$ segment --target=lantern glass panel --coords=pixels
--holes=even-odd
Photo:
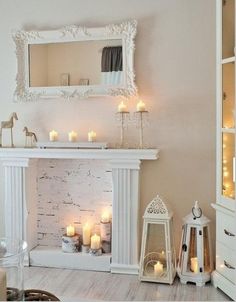
[[[167,271],[166,252],[165,224],[147,223],[147,235],[145,247],[144,258],[143,268],[144,276],[153,277],[159,279],[159,278],[163,279],[168,277]]]
[[[208,231],[209,231],[208,227],[204,227],[203,230],[203,236],[204,252],[204,272],[209,272],[211,271],[210,256],[210,252],[209,254],[210,249],[209,244],[209,236]]]
[[[198,267],[197,250],[197,230],[195,227],[191,227],[190,230],[190,238],[189,245],[188,262],[188,271],[196,273],[198,273]]]

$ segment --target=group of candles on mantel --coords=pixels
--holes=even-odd
[[[109,211],[104,211],[101,216],[100,227],[100,235],[95,232],[92,235],[92,229],[91,225],[87,222],[82,226],[82,241],[80,235],[76,234],[75,227],[71,224],[66,227],[66,234],[62,238],[62,252],[79,252],[81,243],[82,243],[81,250],[82,252],[87,253],[98,256],[104,253],[111,253],[111,220]]]
[[[78,139],[78,133],[72,130],[68,134],[68,141],[71,142],[76,142]],[[52,142],[57,141],[59,136],[57,131],[53,130],[49,132],[49,140]],[[88,132],[88,142],[95,142],[97,134],[92,130]]]

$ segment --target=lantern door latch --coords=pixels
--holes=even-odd
[[[234,237],[235,237],[235,234],[234,234],[230,232],[225,229],[224,228],[224,232],[227,236]]]

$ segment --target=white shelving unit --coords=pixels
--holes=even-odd
[[[235,44],[235,0],[217,0],[217,147],[217,155],[216,174],[217,184],[216,195],[217,197],[216,204],[212,204],[216,211],[216,269],[213,273],[213,284],[222,290],[234,300],[236,300],[236,216],[235,212],[236,208],[235,193],[235,132],[235,119],[236,115],[235,100]]]

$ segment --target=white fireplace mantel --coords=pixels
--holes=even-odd
[[[108,160],[112,170],[113,196],[112,205],[113,212],[112,221],[112,262],[108,258],[107,267],[103,261],[102,263],[104,270],[109,270],[114,273],[138,274],[139,252],[139,236],[138,232],[139,228],[138,222],[139,212],[139,193],[140,189],[139,180],[139,173],[141,161],[146,160],[156,160],[159,156],[159,150],[155,149],[66,149],[8,148],[0,148],[0,160],[2,161],[5,172],[5,235],[11,237],[16,237],[26,240],[28,243],[30,251],[37,247],[37,213],[36,209],[37,197],[37,159],[87,159]],[[40,261],[36,264],[33,257],[34,253],[29,252],[29,263],[35,265],[43,265],[43,259],[47,259],[44,266],[50,266],[49,258],[38,249],[37,256]],[[50,250],[50,255],[53,260],[51,266],[62,267],[67,268],[66,263],[61,263],[62,257],[58,256],[58,264],[56,255]],[[73,255],[70,259],[71,266],[75,268],[80,268],[79,261],[73,260],[77,258]],[[85,268],[83,262],[83,269],[87,269]]]
[[[108,159],[106,160],[115,159],[125,159],[130,160],[134,159],[139,160],[155,160],[158,158],[159,150],[155,149],[55,149],[23,148],[0,148],[0,159],[23,158],[35,159],[40,158],[69,159]]]

